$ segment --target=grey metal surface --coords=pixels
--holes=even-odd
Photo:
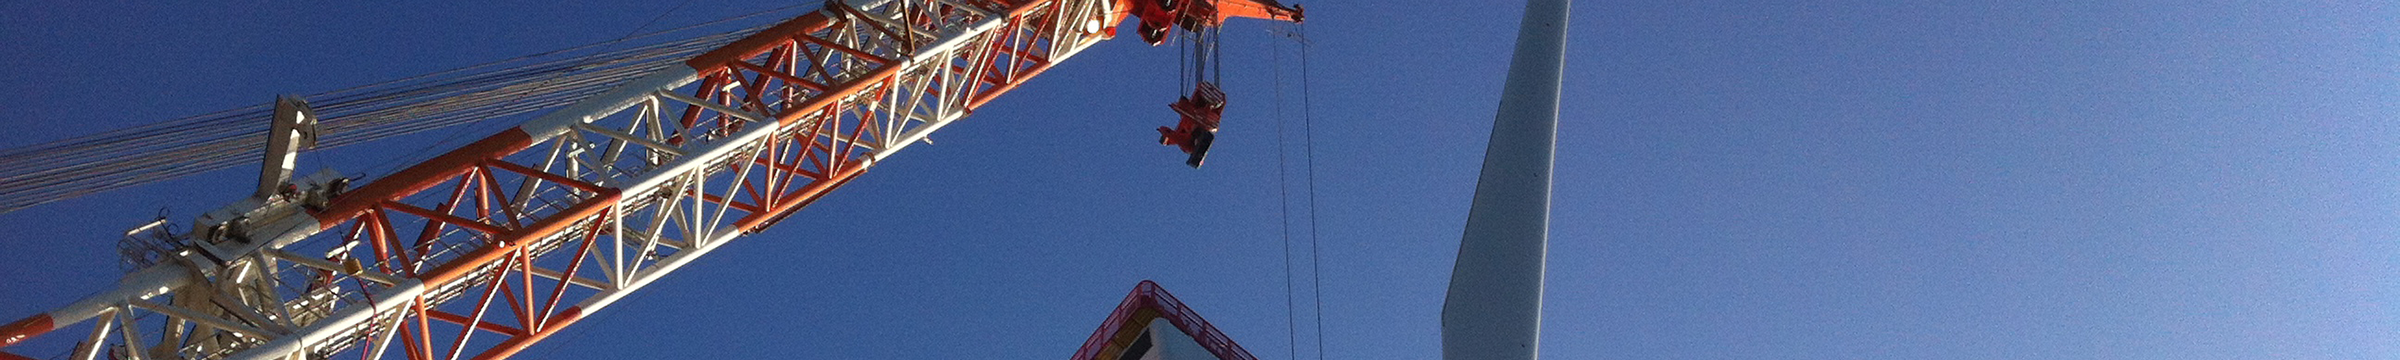
[[[1468,219],[1442,313],[1443,354],[1445,359],[1537,359],[1557,118],[1569,0],[1529,0],[1526,9]]]

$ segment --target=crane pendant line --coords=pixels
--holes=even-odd
[[[161,261],[127,276],[118,287],[44,314],[0,326],[0,347],[11,347],[55,329],[87,323],[93,331],[72,351],[75,359],[93,359],[104,353],[127,358],[252,359],[402,356],[410,360],[507,358],[736,238],[764,229],[860,175],[868,168],[1103,39],[1143,0],[861,0],[838,2],[650,75],[340,194],[323,194],[324,205],[283,197],[234,205],[224,210],[250,222],[230,236],[185,239]],[[155,226],[128,233],[128,238],[176,235]]]

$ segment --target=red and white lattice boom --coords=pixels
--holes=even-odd
[[[834,3],[662,71],[349,190],[338,177],[314,176],[282,193],[253,198],[210,214],[189,234],[173,234],[156,222],[126,235],[138,266],[116,288],[50,312],[0,326],[0,347],[12,346],[59,328],[88,324],[72,359],[317,359],[322,358],[505,359],[740,236],[766,229],[892,155],[1115,32],[1118,22],[1167,2],[1151,0],[865,0]],[[1232,15],[1297,21],[1299,12],[1265,0],[1225,0],[1208,25]],[[0,360],[23,357],[0,351]]]

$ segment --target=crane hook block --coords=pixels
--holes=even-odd
[[[1175,146],[1189,155],[1186,164],[1194,168],[1199,168],[1204,162],[1206,155],[1214,140],[1225,104],[1225,95],[1215,84],[1207,82],[1200,82],[1191,96],[1184,97],[1168,106],[1179,115],[1180,119],[1174,128],[1162,127],[1157,129],[1161,134],[1160,141],[1161,145]]]

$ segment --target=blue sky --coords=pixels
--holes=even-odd
[[[1543,353],[1554,359],[1740,358],[1745,359],[2343,359],[2400,357],[2396,200],[2400,36],[2395,3],[2367,1],[1579,1],[1574,9],[1561,121]],[[1263,359],[1288,356],[1278,185],[1302,191],[1297,50],[1252,21],[1229,27],[1226,87],[1233,105],[1208,169],[1190,171],[1149,129],[1170,122],[1175,52],[1122,39],[1100,44],[763,234],[741,240],[527,352],[520,358],[1065,358],[1136,281],[1155,278]],[[1308,5],[1325,351],[1328,358],[1437,358],[1438,311],[1520,9],[1508,1],[1325,1]],[[16,146],[340,88],[616,38],[675,3],[578,2],[566,4],[0,4],[0,108],[10,112],[0,146]],[[116,275],[113,234],[167,209],[182,218],[245,196],[253,177],[239,168],[0,215],[0,318],[27,316],[108,286]],[[362,169],[414,152],[448,131],[307,155],[302,165]],[[695,0],[659,23],[677,25],[788,5]],[[1277,180],[1275,129],[1279,70],[1292,172]],[[1303,301],[1299,351],[1315,353]],[[1294,196],[1290,216],[1306,226],[1306,202]],[[1292,233],[1306,259],[1304,227]]]

